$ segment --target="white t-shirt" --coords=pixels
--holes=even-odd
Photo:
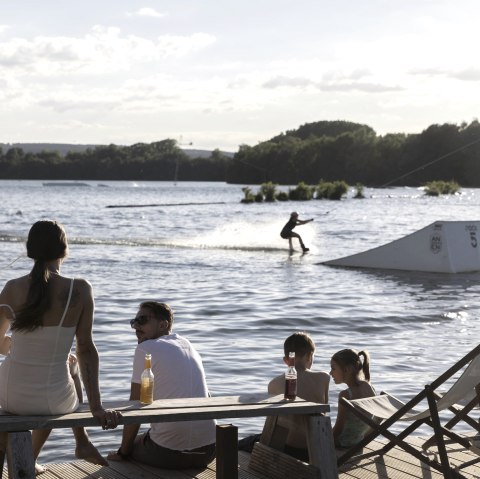
[[[187,339],[174,333],[140,343],[135,350],[132,378],[133,383],[141,384],[141,375],[144,369],[145,354],[149,353],[152,357],[152,369],[154,376],[154,400],[172,398],[207,397],[208,391],[202,361],[198,353]],[[160,446],[175,450],[189,450],[215,443],[215,420],[205,420],[203,421],[183,421],[151,424],[150,436],[152,440]]]

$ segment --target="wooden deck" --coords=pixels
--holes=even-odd
[[[111,462],[109,467],[96,466],[82,461],[76,461],[69,463],[47,465],[48,471],[38,477],[42,479],[194,479],[215,479],[215,461],[208,468],[201,471],[188,470],[184,471],[171,471],[149,467],[131,462]],[[407,453],[395,448],[387,456],[369,458],[357,463],[351,463],[344,466],[340,469],[339,479],[411,479],[415,478],[428,479],[440,479],[444,476],[435,470],[431,470]],[[458,446],[451,446],[449,450],[449,456],[452,466],[480,457]],[[265,479],[265,476],[253,473],[248,470],[250,455],[244,452],[239,452],[239,479]],[[461,471],[464,476],[470,479],[480,479],[480,462]],[[2,479],[7,479],[6,470]],[[382,443],[378,442],[373,447],[378,446]]]

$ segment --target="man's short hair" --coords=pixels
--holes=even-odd
[[[311,337],[307,333],[303,332],[296,332],[287,338],[284,343],[284,353],[285,357],[288,357],[290,352],[295,352],[296,357],[300,357],[306,354],[315,352],[315,345]]]
[[[140,304],[139,308],[145,308],[150,310],[157,319],[166,320],[168,324],[168,332],[171,332],[174,320],[174,315],[173,311],[169,305],[165,303],[154,301],[145,301]]]

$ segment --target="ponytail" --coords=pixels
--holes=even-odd
[[[42,325],[42,317],[45,312],[50,306],[49,283],[50,273],[44,260],[36,260],[30,274],[30,284],[25,305],[20,311],[12,323],[12,330],[32,331]]]
[[[363,350],[358,353],[359,359],[361,355],[362,357],[363,355],[363,360],[361,365],[361,369],[365,378],[366,381],[370,382],[370,357],[368,351],[364,350]]]

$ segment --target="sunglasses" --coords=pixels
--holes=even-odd
[[[133,329],[136,322],[139,326],[141,326],[147,323],[149,319],[149,316],[145,315],[141,315],[130,320],[130,324]]]

